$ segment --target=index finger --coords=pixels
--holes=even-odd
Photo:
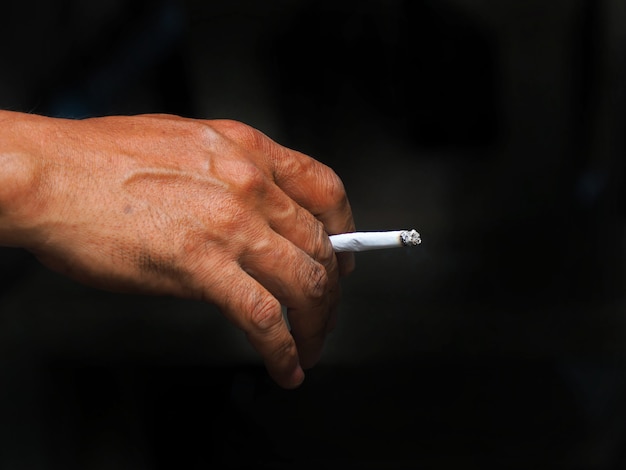
[[[329,235],[355,231],[355,226],[349,201],[342,181],[332,169],[324,164],[302,153],[274,144],[278,147],[273,150],[273,174],[276,184],[291,198],[321,221]],[[346,275],[354,269],[354,253],[337,253],[340,275]]]
[[[342,233],[354,230],[354,223],[348,198],[342,181],[336,173],[331,168],[317,160],[300,152],[276,144],[271,156],[274,180],[283,191],[295,201],[323,222],[330,234]]]
[[[322,222],[328,235],[355,231],[355,226],[349,201],[342,180],[330,167],[307,155],[280,145],[258,130],[234,121],[224,120],[216,120],[212,123],[218,126],[218,130],[237,143],[253,153],[254,157],[259,158],[264,167],[270,172],[276,184],[288,196]],[[341,275],[346,274],[354,269],[354,255],[350,253],[341,253],[337,256]]]

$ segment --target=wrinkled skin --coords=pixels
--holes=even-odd
[[[0,159],[5,175],[0,176],[0,244],[24,247],[34,253],[45,265],[83,283],[108,290],[190,298],[213,303],[244,333],[263,359],[270,376],[284,388],[297,387],[305,377],[302,369],[312,367],[319,359],[327,333],[334,327],[340,293],[339,278],[353,270],[353,257],[348,254],[335,255],[327,235],[355,230],[350,208],[341,180],[330,168],[305,155],[278,145],[260,132],[239,122],[222,120],[202,121],[167,115],[116,116],[78,120],[65,120],[3,112],[0,116]],[[291,333],[282,317],[281,304],[287,307]]]

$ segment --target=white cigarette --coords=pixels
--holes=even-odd
[[[398,230],[396,231],[372,232],[356,232],[333,235],[329,237],[335,252],[354,252],[408,246],[415,246],[421,243],[420,234],[414,230]]]

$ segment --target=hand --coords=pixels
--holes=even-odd
[[[354,269],[352,255],[335,256],[327,235],[355,230],[343,184],[331,169],[304,154],[282,147],[258,131],[238,122],[222,120],[202,121],[167,115],[142,115],[70,120],[33,117],[32,144],[27,148],[36,161],[29,204],[24,204],[20,220],[28,229],[22,243],[46,265],[81,282],[108,290],[186,297],[214,303],[246,336],[262,357],[270,375],[281,387],[294,388],[304,380],[303,370],[318,362],[326,335],[334,327],[340,291],[339,278]],[[288,307],[289,331],[282,317],[281,304]]]

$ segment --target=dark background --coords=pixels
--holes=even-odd
[[[44,269],[24,251],[0,250],[0,469],[339,468],[509,468],[626,469],[626,346],[624,153],[626,149],[626,6],[622,0],[398,0],[328,1],[96,0],[4,1],[0,7],[0,108],[75,118],[97,115],[166,112],[201,118],[233,118],[259,128],[280,143],[305,152],[333,167],[345,182],[359,230],[416,228],[424,238],[421,247],[357,254],[357,271],[345,281],[340,323],[328,341],[323,359],[297,391],[282,391],[272,383],[244,338],[210,306],[177,299],[112,294],[83,287]]]

